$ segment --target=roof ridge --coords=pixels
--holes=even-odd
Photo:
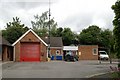
[[[30,29],[24,33],[20,38],[15,41],[12,45],[13,46],[25,36],[30,32],[31,32],[41,41],[47,46],[48,46],[36,33],[31,29]]]

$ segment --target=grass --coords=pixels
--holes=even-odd
[[[111,72],[113,73],[109,73],[101,75],[90,77],[93,78],[109,78],[120,79],[120,71],[119,73],[117,72]]]
[[[112,78],[120,78],[120,72],[113,72],[112,74],[111,72]]]

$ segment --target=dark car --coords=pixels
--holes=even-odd
[[[78,57],[79,58],[77,55],[73,55],[67,54],[65,57],[65,61],[74,61],[72,62],[77,61],[78,61]]]

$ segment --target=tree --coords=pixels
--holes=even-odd
[[[33,29],[36,30],[42,29],[47,27],[48,23],[47,18],[48,20],[48,14],[47,16],[48,12],[48,11],[45,12],[41,14],[43,15],[39,16],[38,14],[34,16],[35,20],[36,21],[31,21]]]
[[[70,28],[64,28],[62,35],[63,43],[65,46],[69,46],[69,45],[73,44],[73,40],[75,39],[74,35]]]
[[[113,34],[112,36],[112,31],[111,31],[108,29],[103,30],[97,26],[95,25],[91,25],[93,26],[90,26],[86,29],[82,30],[82,31],[79,36],[79,38],[80,44],[87,45],[98,45],[103,47],[110,48],[112,47],[112,43],[110,43],[111,38],[112,40]]]
[[[39,36],[43,36],[47,34],[49,29],[49,25],[50,25],[50,35],[53,36],[55,35],[56,27],[57,27],[57,22],[54,21],[54,18],[50,19],[50,21],[49,21],[49,18],[48,18],[49,14],[48,14],[48,11],[45,12],[43,13],[42,13],[42,15],[40,16],[39,15],[36,15],[34,17],[35,18],[35,21],[31,21],[31,24],[32,24],[33,29]],[[40,31],[44,32],[44,33],[41,33]],[[44,31],[46,31],[45,33]],[[40,33],[41,35],[39,35]],[[43,31],[42,30],[43,30]]]
[[[118,1],[114,4],[116,5],[112,5],[112,10],[114,10],[115,16],[113,21],[114,29],[113,31],[115,39],[115,48],[117,55],[117,56],[120,60],[120,38],[119,40],[120,36],[120,1]]]
[[[13,18],[13,21],[8,23],[7,22],[7,26],[5,30],[2,30],[2,36],[11,43],[13,43],[24,33],[28,30],[27,26],[26,28],[24,24],[21,24],[21,22],[18,17],[14,17],[16,18]]]
[[[98,44],[99,38],[99,37],[101,30],[98,26],[94,25],[90,26],[86,29],[82,30],[82,31],[79,36],[80,45],[81,44],[90,45],[94,45]]]
[[[79,35],[77,33],[73,33],[74,37],[73,42],[72,40],[72,44],[75,44],[73,45],[78,46],[80,44],[79,41]]]
[[[57,36],[56,35],[56,33],[57,29],[56,26],[53,26],[50,31],[50,35],[53,37]]]
[[[56,35],[54,36],[58,37],[62,37],[63,31],[64,30],[61,26],[60,28],[57,28],[56,33]]]
[[[104,29],[106,30],[102,30],[100,35],[101,41],[99,41],[102,45],[103,46],[104,46],[108,48],[112,47],[113,45],[112,46],[111,41],[113,38],[112,31],[108,30],[110,29]]]

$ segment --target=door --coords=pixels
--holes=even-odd
[[[31,42],[33,43],[21,43],[21,48],[20,52],[21,50],[20,55],[20,61],[40,61],[40,44],[38,43]]]

